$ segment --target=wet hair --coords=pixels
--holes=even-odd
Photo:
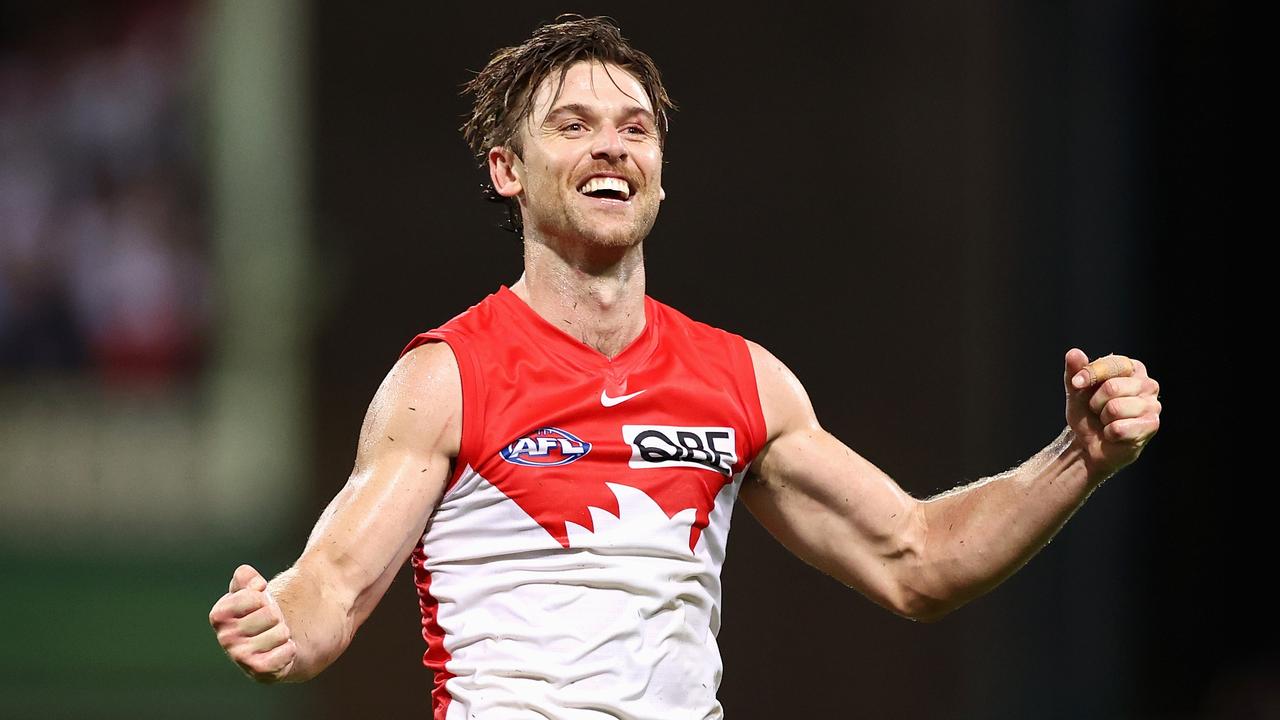
[[[488,151],[495,146],[509,147],[519,158],[523,155],[518,129],[532,111],[534,92],[551,73],[559,73],[555,96],[560,96],[568,69],[579,61],[607,63],[618,66],[635,77],[645,90],[654,111],[660,147],[665,146],[669,112],[676,108],[661,81],[659,70],[649,56],[631,46],[613,20],[607,17],[586,18],[576,14],[561,14],[555,21],[541,26],[523,44],[497,50],[483,69],[463,86],[462,94],[475,96],[472,111],[460,129],[471,150],[484,167]],[[482,190],[487,200],[506,203],[511,226],[505,228],[523,239],[523,228],[518,199],[500,196],[491,183],[484,183]]]

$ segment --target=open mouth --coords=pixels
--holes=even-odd
[[[578,191],[582,194],[592,198],[625,202],[629,200],[632,193],[631,185],[624,179],[615,177],[603,177],[597,176],[590,179],[581,186]]]

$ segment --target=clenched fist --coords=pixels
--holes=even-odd
[[[1085,451],[1091,476],[1108,477],[1135,460],[1159,428],[1161,405],[1158,399],[1159,384],[1148,375],[1146,367],[1141,361],[1117,355],[1109,355],[1090,362],[1088,356],[1074,347],[1065,357],[1064,381],[1067,397],[1066,421]]]
[[[209,620],[219,642],[229,657],[247,674],[256,681],[270,683],[283,679],[290,672],[296,656],[296,647],[289,628],[279,607],[267,588],[267,582],[257,570],[248,565],[241,565],[235,572],[229,586],[229,591],[216,602],[210,612]]]

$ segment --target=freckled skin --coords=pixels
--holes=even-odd
[[[921,502],[908,496],[889,476],[821,428],[801,382],[777,358],[755,343],[748,344],[766,427],[765,447],[751,465],[739,496],[761,523],[796,555],[905,618],[933,620],[993,588],[1030,559],[1104,480],[1134,461],[1159,428],[1158,385],[1141,362],[1113,355],[1094,362],[1074,347],[1065,357],[1066,429],[1041,452],[1016,468]],[[343,652],[415,545],[440,498],[460,445],[462,402],[458,363],[442,343],[415,348],[396,363],[369,405],[350,478],[319,519],[298,562],[268,583],[252,566],[241,565],[210,613],[210,623],[231,660],[260,683],[312,678]],[[645,271],[643,249],[665,195],[661,184],[663,158],[648,98],[638,80],[616,66],[582,62],[569,68],[559,97],[551,77],[534,92],[533,112],[520,128],[522,153],[496,146],[486,154],[491,178],[499,195],[517,199],[525,227],[524,274],[510,289],[540,315],[606,356],[614,357],[644,330]],[[626,203],[586,197],[577,189],[590,175],[603,172],[624,176],[634,191]]]
[[[349,644],[357,628],[373,609],[407,557],[419,533],[439,501],[460,439],[461,392],[455,360],[446,345],[423,345],[406,354],[389,373],[370,404],[358,443],[356,463],[346,484],[321,515],[298,562],[268,583],[252,566],[238,568],[228,593],[218,600],[210,612],[210,623],[229,658],[253,679],[264,683],[308,680],[333,661]],[[255,612],[268,621],[245,624],[245,618]]]
[[[1148,377],[1141,361],[1097,363],[1134,374],[1099,385],[1079,387],[1070,382],[1089,361],[1077,348],[1066,353],[1064,380],[1067,396],[1067,428],[1042,451],[1016,468],[921,502],[910,497],[887,475],[820,428],[803,388],[780,362],[760,346],[750,342],[769,439],[743,486],[740,497],[766,528],[797,555],[899,614],[916,619],[933,620],[995,587],[1036,554],[1103,481],[1134,460],[1159,427],[1158,383]],[[1112,405],[1108,392],[1128,399],[1113,418],[1104,421],[1101,408]]]

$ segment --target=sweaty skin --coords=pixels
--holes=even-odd
[[[798,556],[901,616],[932,621],[995,587],[1036,554],[1101,483],[1136,458],[1159,427],[1158,385],[1140,361],[1125,359],[1132,374],[1077,388],[1069,380],[1081,374],[1089,359],[1081,350],[1071,349],[1064,358],[1067,427],[1047,447],[1017,468],[921,502],[909,497],[891,478],[821,428],[800,382],[766,350],[751,344],[769,438],[739,496],[765,527]]]
[[[645,283],[642,242],[652,227],[665,194],[661,186],[662,155],[653,113],[643,86],[632,76],[614,65],[579,63],[569,69],[559,96],[554,95],[555,84],[545,81],[534,97],[532,116],[522,126],[521,155],[507,147],[494,147],[488,155],[491,179],[498,194],[519,199],[525,227],[525,272],[510,289],[546,319],[611,358],[636,338],[644,328],[643,302]],[[621,176],[633,188],[626,202],[589,197],[578,191],[589,178],[600,175]]]
[[[407,558],[441,496],[461,437],[461,390],[456,362],[446,344],[431,344],[414,349],[398,361],[375,394],[362,427],[355,465],[348,481],[320,517],[298,562],[267,584],[251,566],[238,567],[229,591],[212,608],[209,619],[227,655],[251,677],[260,682],[301,681],[314,677],[345,650],[360,624],[368,617]]]
[[[1036,554],[1099,484],[1135,459],[1159,428],[1158,385],[1139,360],[1111,358],[1086,370],[1088,356],[1074,348],[1065,355],[1066,428],[1039,453],[1015,469],[924,501],[911,498],[888,476],[820,427],[801,382],[768,351],[752,342],[750,347],[768,438],[740,495],[764,526],[798,556],[902,616],[931,621],[992,588]],[[268,583],[252,566],[240,566],[208,617],[225,651],[251,678],[263,682],[312,678],[341,654],[411,552],[440,498],[459,447],[462,399],[456,359],[442,342],[418,347],[397,361],[374,397],[362,428],[356,462],[347,484],[321,515],[298,562]],[[524,275],[510,288],[539,315],[611,358],[645,329],[643,244],[665,196],[661,186],[662,153],[646,92],[635,78],[617,66],[582,62],[570,67],[558,96],[555,72],[535,91],[533,112],[520,129],[520,152],[499,145],[487,153],[491,180],[501,196],[518,198],[525,230]],[[622,177],[630,186],[628,199],[591,197],[578,191],[591,177]]]

